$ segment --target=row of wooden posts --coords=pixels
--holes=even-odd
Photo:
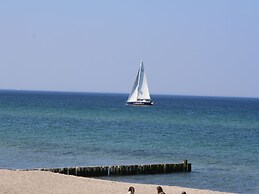
[[[149,174],[160,174],[164,173],[183,172],[191,172],[191,164],[186,160],[185,159],[182,163],[176,164],[157,164],[135,165],[127,165],[111,166],[107,166],[85,167],[80,167],[58,168],[47,168],[35,169],[33,170],[49,171],[57,173],[86,177],[110,176],[113,175],[128,175]]]

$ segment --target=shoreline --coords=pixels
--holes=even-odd
[[[0,169],[0,184],[1,192],[11,194],[17,193],[22,194],[28,194],[41,193],[48,194],[52,193],[59,194],[68,194],[72,193],[77,194],[82,194],[93,193],[100,194],[109,193],[118,194],[127,193],[128,188],[132,186],[136,189],[135,193],[145,193],[156,194],[156,187],[159,185],[144,184],[134,183],[118,182],[94,178],[90,178],[80,177],[49,172],[43,171],[26,171],[14,170]],[[166,193],[168,194],[172,193],[176,194],[180,194],[184,191],[188,194],[203,194],[207,193],[212,194],[230,194],[227,192],[223,192],[190,188],[179,187],[175,186],[169,186],[161,185]]]

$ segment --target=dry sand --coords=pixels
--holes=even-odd
[[[94,194],[126,194],[129,186],[135,187],[135,194],[157,194],[156,189],[157,185],[126,183],[117,182],[88,178],[80,177],[58,174],[50,172],[36,171],[29,171],[7,170],[0,170],[0,194],[38,194],[36,193],[44,194]],[[219,192],[206,190],[201,190],[188,188],[184,188],[172,186],[162,186],[166,194],[181,194],[183,190],[188,194],[223,194],[223,192]]]

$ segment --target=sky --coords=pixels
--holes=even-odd
[[[141,60],[144,61],[151,96],[157,94],[212,96],[259,97],[259,0],[219,0],[215,1],[199,0],[194,1],[190,0],[127,0],[123,1],[117,0],[97,0],[93,1],[81,0],[70,1],[66,0],[46,0],[42,1],[28,0],[0,0],[0,89],[58,91],[125,93],[130,93]]]

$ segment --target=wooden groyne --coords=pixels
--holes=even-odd
[[[58,168],[48,168],[34,169],[32,170],[49,171],[63,174],[72,175],[86,177],[110,176],[115,175],[123,175],[154,174],[172,173],[175,172],[191,172],[191,164],[186,160],[185,159],[182,163],[176,164],[158,164],[136,165],[127,165],[111,166],[107,166],[85,167],[80,167]]]

